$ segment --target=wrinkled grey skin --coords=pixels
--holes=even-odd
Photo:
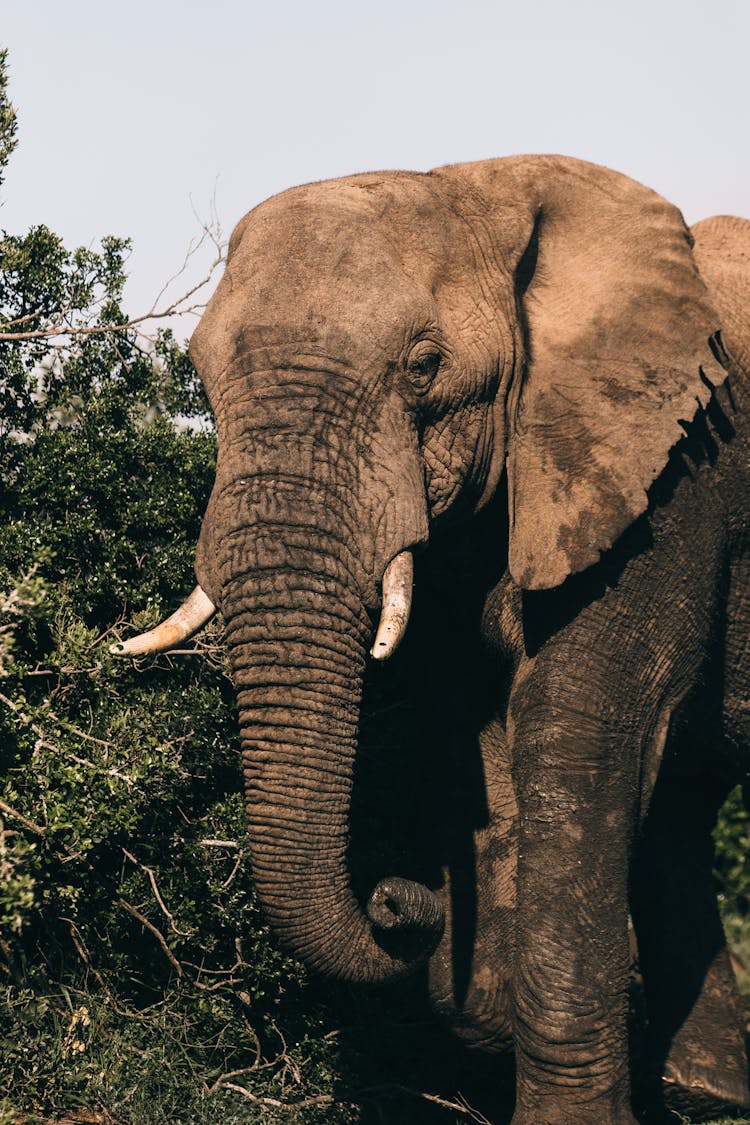
[[[629,904],[635,921],[650,1009],[652,1068],[671,1091],[707,1105],[748,1102],[739,1009],[711,884],[711,825],[730,784],[747,774],[750,739],[748,626],[748,223],[718,219],[699,227],[695,254],[679,213],[654,193],[605,169],[560,157],[522,157],[415,173],[372,174],[293,189],[255,208],[233,232],[225,274],[193,338],[192,354],[217,418],[220,462],[195,561],[198,581],[224,615],[237,692],[254,874],[269,920],[291,949],[323,971],[359,981],[389,980],[428,958],[435,1007],[474,1043],[495,1046],[512,1037],[518,1062],[515,1125],[632,1123],[626,1039]],[[427,750],[425,800],[436,804],[442,875],[379,884],[371,901],[385,902],[394,922],[390,929],[350,882],[347,846],[363,677],[386,564],[406,548],[418,552],[411,660],[428,742],[452,762],[452,788],[436,795]]]

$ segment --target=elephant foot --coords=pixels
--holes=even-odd
[[[587,1104],[568,1104],[555,1099],[545,1099],[530,1107],[518,1106],[510,1125],[638,1125],[637,1120],[626,1106],[607,1106],[599,1102]]]
[[[668,1063],[667,1072],[661,1079],[656,1077],[646,1080],[640,1088],[638,1100],[642,1120],[650,1125],[666,1125],[686,1120],[696,1123],[744,1114],[750,1107],[747,1079],[743,1072],[736,1070],[722,1072],[716,1068],[698,1067],[684,1068],[680,1073]]]
[[[664,1107],[674,1113],[687,1117],[694,1122],[708,1121],[750,1108],[750,1093],[748,1085],[746,1068],[725,1071],[715,1067],[696,1067],[686,1068],[679,1073],[669,1065],[661,1084],[661,1090]]]

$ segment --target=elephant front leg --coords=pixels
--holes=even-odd
[[[544,730],[518,729],[516,740],[520,826],[516,952],[512,988],[517,1064],[517,1106],[512,1125],[634,1125],[630,1102],[627,1038],[628,985],[630,958],[627,928],[628,861],[635,794],[623,746],[610,754],[604,731],[564,732],[564,721],[548,721]]]

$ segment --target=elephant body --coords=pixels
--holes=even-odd
[[[716,393],[714,422],[687,438],[660,486],[670,493],[668,503],[651,511],[594,569],[551,591],[523,592],[505,576],[477,600],[475,643],[483,650],[483,671],[474,680],[502,703],[489,717],[475,694],[468,710],[483,721],[460,734],[454,756],[479,745],[482,768],[471,848],[477,889],[475,901],[460,923],[472,930],[471,953],[457,959],[450,924],[429,965],[433,1004],[469,1042],[501,1050],[522,1035],[540,1070],[575,1074],[590,1095],[601,1077],[590,1063],[590,1044],[600,1032],[604,996],[609,994],[608,1029],[619,1039],[623,1069],[630,963],[626,911],[632,911],[649,1005],[651,1067],[673,1087],[692,1091],[691,1109],[713,1110],[747,1101],[742,1011],[724,941],[712,877],[712,832],[719,807],[738,778],[746,778],[750,727],[750,593],[747,531],[750,514],[749,386],[742,376]],[[570,1008],[530,1005],[522,1021],[513,1009],[514,972],[523,972],[535,995],[570,999]],[[597,940],[619,911],[617,948]],[[453,864],[447,862],[442,892],[449,921]],[[426,557],[420,578],[440,605]],[[433,666],[445,708],[451,687]],[[476,564],[483,551],[474,538],[470,557]],[[454,559],[453,563],[469,582],[467,562]],[[570,1044],[585,1044],[579,1064]]]
[[[367,983],[390,979],[425,963],[434,1007],[470,1042],[495,1049],[513,1043],[517,1069],[515,1125],[632,1123],[627,1053],[628,913],[633,916],[649,1009],[649,1068],[670,1094],[707,1105],[748,1104],[747,1077],[739,1009],[711,881],[711,828],[726,793],[750,768],[749,400],[750,223],[722,218],[700,225],[691,239],[678,212],[653,192],[606,169],[561,157],[518,157],[416,173],[371,174],[294,189],[266,202],[243,219],[232,236],[226,272],[190,347],[217,419],[220,461],[195,561],[199,584],[224,616],[238,698],[253,870],[269,919],[283,941],[320,970]],[[414,554],[414,606],[401,660],[415,700],[423,762],[423,870],[404,855],[404,872],[383,870],[364,888],[349,875],[350,809],[370,643],[382,595],[383,615],[373,656],[393,650],[408,618],[410,581],[392,595],[393,574]]]

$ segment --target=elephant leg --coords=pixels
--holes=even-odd
[[[718,810],[726,794],[726,783],[705,777],[662,777],[657,785],[639,844],[633,877],[632,907],[647,1003],[649,1024],[647,1065],[655,1087],[661,1078],[665,1104],[686,1113],[717,1116],[730,1107],[750,1105],[740,1000],[726,946],[712,876],[714,846],[711,834]]]
[[[627,1039],[628,982],[630,961],[627,911],[628,858],[634,811],[633,754],[593,717],[545,704],[543,717],[515,724],[520,822],[515,966],[512,986],[517,1065],[517,1106],[512,1125],[635,1125],[630,1103]]]

